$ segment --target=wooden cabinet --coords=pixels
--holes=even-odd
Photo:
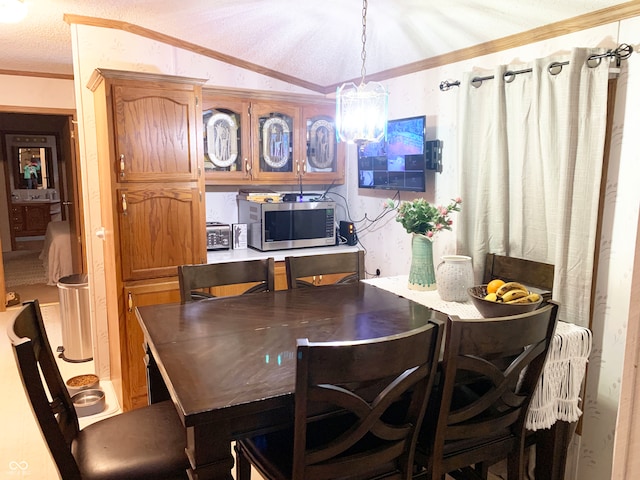
[[[344,144],[336,144],[335,127],[335,108],[333,102],[313,97],[267,95],[263,92],[224,91],[217,89],[206,89],[203,93],[203,127],[205,158],[205,175],[207,184],[224,185],[265,184],[271,185],[307,183],[344,183]]]
[[[165,281],[153,283],[129,284],[124,289],[124,297],[126,304],[124,324],[120,327],[124,334],[121,339],[122,348],[125,353],[122,357],[123,366],[128,372],[131,387],[126,404],[125,410],[142,407],[148,404],[146,366],[146,355],[143,334],[135,313],[135,308],[141,306],[178,302],[180,298],[179,288],[177,279],[169,279]]]
[[[52,203],[50,202],[29,202],[25,203],[16,203],[10,204],[10,220],[11,228],[12,250],[20,250],[20,243],[17,239],[23,237],[44,236],[49,222],[59,216],[59,202]]]
[[[124,411],[140,406],[147,392],[141,333],[135,317],[135,305],[180,301],[176,277],[179,264],[206,262],[203,160],[201,142],[202,111],[200,104],[202,80],[178,77],[100,69],[95,72],[88,86],[94,93],[103,227],[105,231],[105,276],[112,380],[115,386],[121,385],[120,398]]]

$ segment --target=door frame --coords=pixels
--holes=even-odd
[[[70,143],[58,147],[63,153],[64,157],[59,160],[66,162],[68,175],[62,180],[63,188],[60,193],[61,202],[68,202],[64,206],[68,208],[67,216],[69,220],[72,239],[78,239],[72,246],[72,256],[74,269],[82,269],[76,273],[86,272],[87,261],[86,256],[86,241],[84,233],[84,220],[82,200],[82,187],[80,179],[79,150],[77,137],[77,113],[75,109],[65,109],[30,107],[0,106],[0,113],[6,113],[67,116],[70,129],[69,135],[59,135],[60,143],[68,141]],[[4,269],[4,261],[0,241],[0,298],[6,299],[6,279]],[[5,301],[1,301],[0,312],[6,311]]]

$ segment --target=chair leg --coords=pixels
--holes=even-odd
[[[241,447],[240,448],[236,442],[235,446],[236,460],[236,480],[251,480],[251,464],[245,455]]]
[[[524,480],[524,461],[523,448],[521,447],[507,457],[507,474],[508,480]]]

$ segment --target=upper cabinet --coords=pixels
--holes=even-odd
[[[323,99],[296,96],[294,100],[264,95],[260,92],[245,93],[203,89],[203,127],[205,178],[207,184],[220,185],[322,183],[335,182],[339,184],[344,182],[344,146],[336,143],[334,115],[335,111],[333,103]]]
[[[197,124],[195,96],[192,90],[183,91],[151,86],[136,86],[124,84],[113,86],[114,128],[116,151],[116,167],[118,171],[117,180],[121,182],[132,182],[149,181],[154,182],[177,181],[190,181],[198,179],[197,137],[196,132]]]

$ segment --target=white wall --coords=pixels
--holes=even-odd
[[[610,477],[612,452],[629,305],[629,295],[640,199],[640,189],[634,186],[640,148],[637,132],[640,126],[637,109],[640,91],[640,59],[635,53],[627,63],[628,70],[621,76],[618,100],[612,160],[608,178],[602,248],[597,283],[597,300],[594,322],[594,348],[589,368],[582,443],[576,479],[604,479]],[[458,175],[456,148],[456,123],[457,91],[439,92],[438,85],[442,79],[461,79],[463,72],[475,68],[491,68],[497,64],[530,60],[575,47],[615,47],[620,42],[639,43],[640,20],[632,19],[543,42],[388,81],[391,118],[426,114],[429,139],[438,138],[444,142],[444,171],[440,174],[429,174],[428,190],[424,195],[429,201],[445,204],[458,194]],[[95,27],[71,25],[80,127],[81,170],[88,173],[96,168],[97,160],[92,93],[84,87],[95,67],[110,68],[207,78],[210,85],[305,93],[301,89],[197,55],[123,32]],[[347,199],[349,217],[358,223],[359,237],[367,252],[367,271],[381,270],[382,276],[408,273],[410,257],[409,237],[391,216],[387,216],[373,228],[367,228],[365,218],[375,218],[382,210],[381,205],[388,193],[358,190],[354,147],[348,151],[347,184],[334,190]],[[90,175],[82,175],[83,183],[90,280],[93,302],[92,313],[100,338],[107,339],[102,246],[93,233],[101,225],[98,181]],[[234,190],[222,190],[207,192],[207,217],[228,221],[224,212],[235,203]],[[445,232],[435,243],[436,263],[442,254],[455,252],[455,232]],[[108,351],[101,341],[97,362],[103,375],[108,368]],[[343,206],[338,216],[346,219],[348,210]]]

